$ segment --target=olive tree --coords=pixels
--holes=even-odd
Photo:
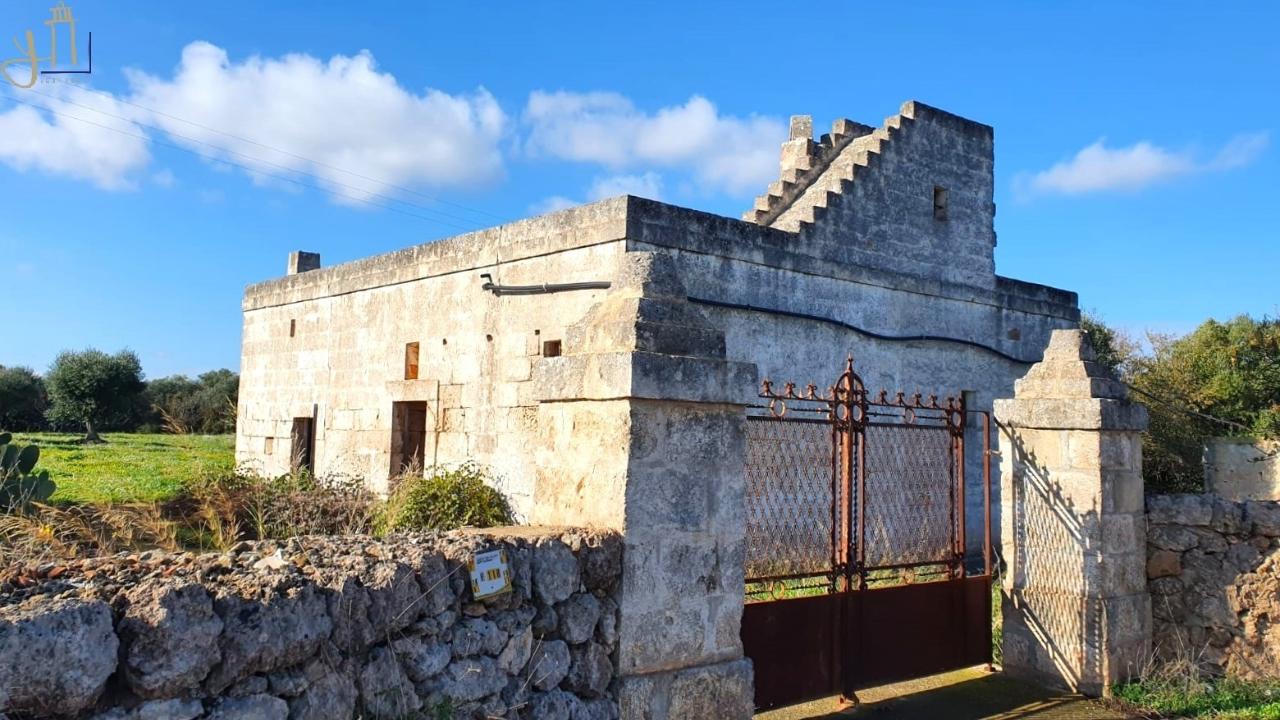
[[[83,423],[85,430],[84,443],[103,443],[98,430],[112,425],[127,422],[137,409],[145,386],[139,359],[132,351],[124,350],[113,355],[92,349],[78,352],[65,351],[57,356],[45,379],[51,405],[47,415],[54,423]]]

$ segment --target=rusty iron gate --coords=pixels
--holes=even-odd
[[[851,698],[856,689],[991,662],[991,580],[989,415],[968,410],[962,398],[880,393],[870,396],[849,359],[843,374],[822,394],[814,384],[800,390],[791,382],[779,390],[766,379],[749,414],[747,441],[747,496],[746,603],[742,626],[743,650],[754,662],[756,706],[763,709],[839,694]],[[982,420],[983,557],[971,573],[965,570],[965,430],[971,415]]]

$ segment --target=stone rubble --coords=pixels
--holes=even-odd
[[[70,561],[56,566],[14,566],[0,570],[0,717],[123,720],[400,718],[451,707],[454,718],[543,718],[616,720],[617,595],[622,570],[620,537],[610,533],[575,529],[523,528],[385,537],[301,537],[282,542],[241,543],[226,554],[145,552]],[[512,592],[478,601],[471,596],[465,563],[476,551],[505,548],[514,578]]]

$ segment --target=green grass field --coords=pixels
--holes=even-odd
[[[51,433],[15,434],[14,441],[20,444],[37,444],[41,451],[38,468],[48,470],[57,487],[52,499],[56,503],[79,502],[149,502],[166,500],[176,495],[186,482],[206,472],[225,472],[234,468],[234,435],[212,436],[108,433],[103,436],[107,443],[99,445],[81,445],[80,435]]]

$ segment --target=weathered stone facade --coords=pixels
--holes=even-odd
[[[424,402],[425,463],[475,460],[496,469],[522,517],[557,498],[537,497],[538,457],[553,429],[544,427],[534,369],[548,351],[574,352],[567,330],[605,295],[602,289],[500,296],[482,289],[482,272],[502,286],[611,281],[622,254],[657,250],[673,257],[687,294],[724,338],[726,360],[756,364],[760,375],[830,384],[851,352],[871,388],[912,389],[944,397],[966,392],[973,409],[990,409],[993,398],[1008,396],[1030,361],[1037,361],[1052,329],[1074,326],[1078,319],[1075,294],[1002,277],[994,273],[993,129],[912,101],[876,130],[841,120],[826,141],[797,137],[784,147],[780,194],[761,200],[776,216],[736,220],[633,197],[616,198],[339,266],[307,270],[248,288],[245,295],[242,370],[237,458],[270,474],[288,469],[294,419],[311,421],[316,471],[356,475],[382,487],[396,462],[395,402]],[[969,519],[980,523],[980,466],[974,465]],[[418,342],[417,380],[405,380],[406,348]],[[754,400],[755,386],[726,387],[741,403]],[[982,536],[976,523],[969,534],[976,544]]]
[[[1208,439],[1205,449],[1205,491],[1232,500],[1280,500],[1280,441],[1249,438],[1221,437]]]
[[[289,265],[297,273],[246,290],[237,458],[270,474],[303,459],[320,475],[354,474],[381,488],[410,457],[426,465],[474,460],[494,469],[521,516],[536,523],[607,528],[623,534],[623,578],[618,593],[617,688],[622,719],[747,718],[751,713],[752,670],[738,637],[743,606],[745,411],[766,376],[830,385],[852,353],[870,386],[965,397],[971,409],[989,409],[1039,357],[1053,330],[1076,325],[1076,295],[995,275],[992,129],[918,103],[909,103],[875,132],[847,121],[837,123],[838,139],[793,137],[783,149],[781,194],[761,200],[770,212],[739,221],[627,196],[331,268],[299,254]],[[981,548],[981,453],[970,454],[970,547]]]
[[[1154,621],[1154,647],[1159,660],[1193,663],[1210,672],[1253,678],[1280,678],[1280,503],[1265,501],[1235,502],[1212,494],[1151,496],[1147,500],[1147,571]]]
[[[619,693],[623,718],[639,720],[698,718],[740,720],[752,716],[752,672],[739,635],[744,598],[745,512],[745,414],[732,388],[755,383],[755,366],[725,359],[724,336],[688,300],[673,259],[663,253],[630,253],[606,296],[566,333],[571,353],[541,362],[536,378],[543,390],[540,423],[550,430],[547,453],[563,460],[541,459],[536,495],[549,500],[534,507],[534,521],[563,516],[581,517],[586,524],[622,530],[624,569],[619,599]]]
[[[196,718],[271,720],[434,717],[447,707],[452,718],[557,718],[561,720],[612,720],[619,717],[617,669],[621,544],[617,535],[596,531],[521,528],[372,539],[303,537],[280,543],[245,543],[238,552],[205,555],[152,553],[76,561],[56,568],[10,569],[0,584],[0,711],[15,717],[93,718],[97,720],[190,720]],[[477,602],[471,597],[466,563],[476,551],[504,548],[511,564],[513,591]]]
[[[1090,694],[1105,694],[1116,683],[1137,675],[1147,659],[1151,636],[1151,607],[1146,585],[1141,434],[1147,423],[1145,407],[1127,401],[1124,387],[1097,364],[1081,330],[1058,330],[1053,335],[1043,360],[1018,382],[1014,399],[995,401],[995,414],[999,425],[1003,491],[1003,666],[1007,672]]]

